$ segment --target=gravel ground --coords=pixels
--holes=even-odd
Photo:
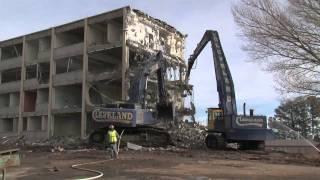
[[[86,168],[102,171],[105,175],[100,179],[261,179],[306,179],[311,180],[320,178],[320,155],[316,154],[307,156],[300,154],[289,154],[278,152],[250,151],[243,151],[229,150],[225,151],[197,150],[171,149],[167,150],[161,149],[154,150],[128,151],[123,150],[119,153],[121,159],[83,166]],[[58,179],[77,179],[97,175],[93,173],[72,169],[70,165],[81,163],[105,160],[109,159],[109,155],[104,151],[91,149],[75,150],[70,150],[59,152],[49,152],[36,148],[22,151],[22,163],[20,167],[12,167],[7,170],[7,179],[25,179],[29,180]]]

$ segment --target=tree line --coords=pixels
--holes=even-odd
[[[284,99],[275,111],[275,118],[286,125],[304,136],[308,136],[319,137],[320,103],[319,97],[320,93],[320,0],[314,0],[239,0],[232,8],[234,19],[240,30],[240,35],[244,41],[242,48],[247,52],[252,62],[260,64],[264,70],[274,74],[276,84],[276,88],[282,95],[296,98]]]
[[[301,96],[291,99],[287,99],[282,101],[278,108],[275,109],[275,120],[279,121],[288,127],[297,132],[303,136],[313,139],[319,139],[320,133],[320,98],[313,96]]]

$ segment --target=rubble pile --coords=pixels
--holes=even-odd
[[[169,145],[170,146],[164,147],[143,147],[143,149],[142,150],[150,152],[153,151],[162,151],[177,152],[184,152],[187,150],[178,147]]]
[[[0,150],[4,149],[15,148],[20,147],[25,145],[25,141],[24,136],[6,136],[1,138],[0,139]]]
[[[201,125],[197,123],[181,122],[179,124],[171,128],[169,131],[170,136],[172,141],[175,146],[183,148],[201,148],[205,146],[206,128],[206,127]]]
[[[126,151],[132,150],[137,151],[145,151],[149,152],[156,151],[161,151],[178,152],[185,152],[186,150],[187,149],[177,147],[175,146],[169,145],[165,147],[144,147],[136,144],[130,143],[128,142],[126,147],[122,148]]]
[[[41,141],[29,143],[27,141],[26,144],[33,146],[44,146],[53,148],[50,150],[52,151],[62,151],[65,149],[73,149],[86,146],[86,141],[81,139],[80,137],[70,136],[59,136],[55,137],[52,137],[52,138]]]
[[[8,137],[0,139],[0,146],[24,148],[30,148],[34,149],[37,148],[40,150],[48,150],[52,152],[59,152],[63,151],[67,149],[76,149],[86,147],[86,140],[82,140],[80,137],[70,136],[65,136],[53,137],[49,139],[37,140],[38,141],[33,140],[29,140],[23,136],[11,136],[13,137]]]

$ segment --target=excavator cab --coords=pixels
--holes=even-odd
[[[216,124],[219,120],[221,121],[223,117],[223,110],[220,108],[209,108],[207,109],[208,117],[208,129],[215,129]]]

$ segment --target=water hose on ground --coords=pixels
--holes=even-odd
[[[78,170],[90,172],[98,174],[98,175],[86,178],[76,179],[79,180],[92,180],[97,179],[103,177],[104,173],[100,171],[96,170],[95,170],[84,168],[78,167],[80,166],[96,164],[107,162],[113,160],[111,159],[106,159],[108,160],[97,161],[85,163],[76,164],[71,166],[73,169],[77,169]],[[119,138],[118,148],[118,152],[119,154],[119,149],[121,141],[121,138],[124,132],[124,130],[122,130],[122,131]]]
[[[88,165],[101,163],[113,160],[111,159],[107,159],[109,160],[105,160],[92,162],[77,164],[70,166],[74,169],[75,169],[83,171],[92,172],[98,174],[98,175],[87,178],[76,179],[79,180],[92,180],[100,178],[104,175],[103,172],[95,170],[88,169],[86,168],[82,168],[78,166]]]

